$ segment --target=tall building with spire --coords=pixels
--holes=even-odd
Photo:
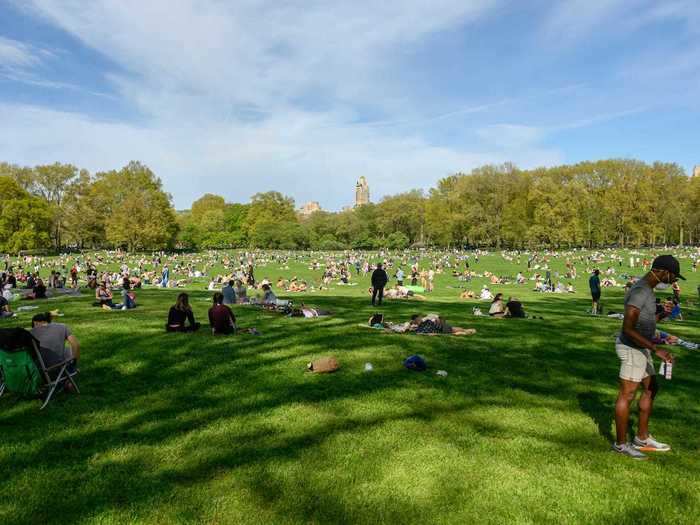
[[[364,176],[361,176],[356,184],[355,193],[355,207],[364,205],[370,203],[370,198],[369,187],[367,182]]]

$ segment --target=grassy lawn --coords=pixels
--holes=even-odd
[[[575,294],[538,294],[531,285],[492,286],[492,290],[519,296],[528,312],[545,319],[501,320],[472,316],[473,305],[489,310],[484,302],[458,299],[462,284],[450,275],[440,275],[427,301],[392,301],[381,308],[389,320],[404,321],[413,313],[439,312],[455,325],[478,329],[474,337],[426,337],[383,333],[358,326],[374,312],[367,295],[368,277],[356,286],[332,285],[331,290],[287,297],[333,311],[333,317],[317,319],[289,318],[243,306],[233,308],[242,327],[257,326],[261,336],[212,337],[206,328],[195,334],[165,334],[162,326],[179,290],[139,290],[137,310],[107,312],[91,306],[92,296],[50,300],[50,309],[59,308],[82,344],[80,396],[61,395],[41,413],[38,401],[22,401],[10,396],[0,398],[0,523],[7,525],[46,523],[604,523],[697,523],[700,512],[700,379],[700,353],[675,347],[674,380],[662,383],[650,431],[674,451],[637,463],[610,452],[618,367],[613,337],[622,322],[585,314],[590,305],[585,268],[579,263]],[[256,269],[256,278],[297,275],[318,281],[320,272],[311,272],[304,262],[290,262],[288,271],[276,264]],[[698,308],[684,303],[685,321],[667,325],[670,332],[698,342]],[[511,275],[524,268],[495,255],[483,257],[472,269]],[[343,368],[333,375],[305,374],[307,361],[325,355],[336,355]],[[205,322],[211,294],[200,284],[189,289],[196,316]],[[430,368],[424,374],[405,370],[401,360],[413,353],[424,355]],[[684,296],[696,302],[697,275],[684,260]],[[621,311],[623,290],[603,289],[605,309]],[[28,327],[33,310],[0,325]],[[486,280],[478,277],[469,287],[477,291]],[[374,364],[374,372],[363,372],[366,361]],[[434,375],[439,368],[448,371],[447,378]],[[563,258],[552,265],[561,272]]]

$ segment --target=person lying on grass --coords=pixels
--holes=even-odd
[[[413,315],[410,322],[411,328],[408,329],[422,335],[432,335],[447,334],[459,336],[475,334],[477,330],[453,326],[448,323],[438,314],[431,313],[424,316],[417,315]]]
[[[332,311],[318,309],[311,307],[306,306],[303,302],[299,308],[294,308],[289,315],[291,317],[301,317],[310,318],[328,316],[332,315]]]
[[[697,350],[699,345],[696,343],[688,341],[682,339],[677,336],[670,334],[666,332],[657,330],[654,337],[651,341],[656,345],[679,345],[685,348],[693,350]]]
[[[167,323],[165,327],[167,332],[192,332],[197,331],[200,327],[200,323],[196,322],[192,309],[189,303],[189,298],[187,293],[180,293],[177,298],[176,304],[171,307],[169,311]]]
[[[414,298],[420,300],[426,300],[425,296],[418,294],[404,286],[397,284],[390,288],[384,292],[384,298],[393,299],[405,299]],[[373,292],[373,288],[370,287],[368,291],[371,296]]]
[[[213,305],[208,312],[208,316],[212,334],[215,335],[219,334],[228,335],[235,333],[236,327],[236,320],[234,314],[228,306],[223,304],[224,298],[223,294],[220,292],[216,292],[213,297]]]
[[[370,327],[381,329],[394,333],[402,333],[413,332],[422,335],[453,335],[457,336],[472,335],[476,333],[476,329],[467,329],[453,326],[448,323],[438,314],[431,313],[424,316],[416,314],[412,316],[410,320],[404,323],[393,323],[385,320],[383,314],[377,313],[370,317],[368,322]]]

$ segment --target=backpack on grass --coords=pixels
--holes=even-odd
[[[337,371],[340,367],[338,362],[336,358],[332,357],[322,357],[312,362],[307,365],[307,369],[312,372],[317,373],[329,373]]]
[[[36,365],[28,352],[24,351],[9,353],[11,352],[0,351],[0,384],[4,383],[8,391],[26,396],[34,396],[39,394],[42,384],[42,377]]]
[[[404,367],[410,370],[419,371],[425,371],[427,368],[427,364],[425,360],[421,356],[417,355],[412,355],[405,359],[404,363]]]

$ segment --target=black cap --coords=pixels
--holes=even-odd
[[[659,269],[666,270],[674,274],[679,279],[686,280],[680,273],[680,264],[678,260],[671,255],[662,255],[655,258],[652,264],[652,269]]]

